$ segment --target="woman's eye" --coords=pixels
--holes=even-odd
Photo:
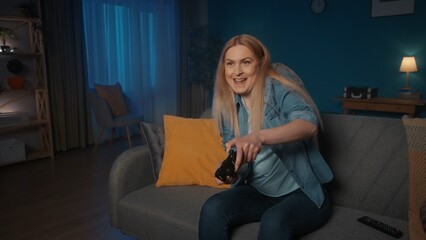
[[[232,66],[233,64],[233,62],[227,62],[226,65],[228,66]]]
[[[251,63],[250,61],[246,60],[247,61],[243,61],[243,64],[247,65]]]

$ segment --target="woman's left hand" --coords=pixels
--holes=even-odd
[[[239,171],[238,170],[242,164],[254,161],[257,155],[261,150],[262,146],[262,142],[258,132],[254,132],[244,136],[235,138],[225,144],[226,152],[228,152],[234,145],[237,152],[235,166],[235,171]]]

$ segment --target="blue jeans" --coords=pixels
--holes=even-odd
[[[317,229],[327,222],[331,214],[330,200],[325,192],[326,198],[320,209],[299,189],[286,195],[279,197],[271,197],[263,195],[250,185],[240,185],[235,188],[220,192],[210,197],[203,206],[201,211],[199,223],[199,240],[224,240],[231,239],[232,229],[243,224],[260,221],[260,228],[258,234],[258,240],[287,240],[296,239]]]

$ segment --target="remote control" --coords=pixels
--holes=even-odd
[[[358,218],[358,221],[369,226],[374,228],[395,238],[400,238],[403,234],[400,230],[393,227],[377,220],[367,216],[362,216],[364,217]]]

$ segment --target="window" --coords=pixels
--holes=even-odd
[[[146,121],[161,122],[163,114],[176,114],[178,98],[178,78],[179,74],[178,67],[178,22],[176,1],[170,0],[157,1],[153,0],[83,0],[83,6],[85,37],[88,84],[91,89],[95,83],[102,84],[114,84],[119,81],[126,95],[131,99],[131,110],[142,114],[146,117]]]

